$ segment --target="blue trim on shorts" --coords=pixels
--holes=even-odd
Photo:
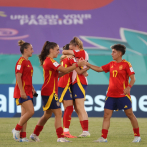
[[[117,98],[110,97],[106,97],[105,102],[104,110],[105,109],[116,110],[120,110],[124,109],[124,110],[132,108],[132,103],[130,99],[126,96],[125,97]]]

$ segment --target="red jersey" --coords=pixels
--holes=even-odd
[[[81,74],[82,75],[78,75],[76,71],[74,69],[72,76],[72,83],[74,84],[78,82],[80,82],[84,85],[88,85],[88,82],[86,77],[85,76]],[[80,58],[85,60],[88,61],[89,57],[87,53],[87,52],[82,49],[83,50],[73,50],[74,54],[75,57],[80,59]],[[83,68],[87,67],[85,66],[86,67],[81,67]]]
[[[72,82],[72,72],[69,73],[64,75],[65,76],[60,77],[59,81],[58,82],[58,87],[60,87],[65,88],[65,87],[70,85]],[[67,67],[71,66],[73,63],[77,63],[76,62],[75,58],[70,59],[66,58],[65,58],[61,61],[61,65],[66,68]]]
[[[24,57],[20,57],[16,64],[15,69],[15,76],[17,72],[18,73],[22,73],[21,79],[22,81],[22,85],[25,92],[27,96],[31,96],[29,97],[33,98],[32,87],[32,82],[33,68],[30,61],[25,59]],[[14,91],[14,98],[20,98],[21,96],[20,97],[20,92],[17,82],[17,81],[16,79],[16,83]]]
[[[136,73],[134,71],[131,64],[125,60],[122,60],[122,61],[118,63],[115,61],[113,61],[103,66],[102,65],[102,69],[106,72],[110,72],[109,85],[107,93],[108,98],[109,97],[125,97],[123,89],[124,90],[129,84],[129,76]],[[129,95],[130,97],[130,94]]]
[[[45,96],[49,96],[53,93],[59,94],[58,93],[58,72],[57,70],[60,65],[61,64],[59,64],[53,59],[49,57],[47,57],[44,62],[43,65],[43,71],[44,79],[44,83],[41,90],[41,95]]]

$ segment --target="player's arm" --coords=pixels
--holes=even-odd
[[[71,50],[63,50],[62,53],[64,55],[74,55],[74,52]]]
[[[16,79],[20,92],[21,98],[26,99],[27,99],[27,96],[23,88],[22,83],[22,78],[21,80],[22,73],[16,73]]]
[[[71,66],[66,68],[62,66],[59,66],[57,70],[65,74],[70,72],[77,68],[77,67],[84,66],[85,66],[86,62],[85,60],[80,60],[76,63],[75,63]]]
[[[84,74],[87,75],[88,73],[87,73],[87,70],[89,70],[89,67],[86,68],[84,69],[80,69],[79,67],[74,70],[77,72],[77,74],[81,75],[80,74],[83,74],[84,75]],[[86,73],[87,73],[87,74]]]
[[[130,93],[131,87],[134,85],[135,81],[135,75],[133,74],[129,76],[131,80],[130,81],[129,85],[124,89],[124,93],[125,95]]]
[[[65,75],[66,74],[68,73],[59,72],[58,77],[59,78]]]
[[[88,62],[87,61],[86,65],[93,70],[97,72],[102,72],[105,71],[101,68],[103,67],[100,67],[93,65]]]

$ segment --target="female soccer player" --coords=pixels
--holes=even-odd
[[[101,67],[95,66],[88,63],[87,64],[90,68],[98,72],[102,72],[102,71],[106,72],[110,72],[109,86],[108,89],[105,101],[104,112],[103,124],[102,129],[102,133],[101,137],[95,142],[107,142],[107,137],[108,131],[110,124],[110,119],[114,110],[119,110],[124,109],[124,111],[126,115],[130,120],[133,128],[135,138],[134,136],[134,138],[133,142],[139,142],[141,141],[141,137],[140,136],[138,122],[132,110],[132,107],[130,93],[131,87],[134,85],[135,81],[134,71],[131,64],[122,58],[123,55],[125,54],[126,48],[125,46],[120,44],[116,44],[111,47],[112,51],[112,58],[116,61],[111,61],[111,62]],[[129,76],[131,80],[129,81]]]
[[[58,78],[60,75],[58,76],[58,71],[62,72],[61,75],[65,74],[72,71],[73,70],[78,67],[81,66],[85,65],[86,62],[84,60],[74,64],[72,66],[65,68],[56,62],[53,58],[55,58],[58,56],[59,52],[59,47],[56,43],[52,42],[46,41],[40,54],[39,57],[41,64],[43,67],[44,79],[44,83],[42,87],[41,92],[42,97],[44,114],[40,119],[37,124],[33,133],[34,134],[31,134],[30,138],[35,141],[40,141],[38,137],[48,119],[52,116],[52,113],[54,113],[55,117],[55,127],[58,139],[57,138],[57,142],[70,142],[64,138],[63,129],[61,126],[61,121],[62,113],[59,102],[57,92],[58,94]]]
[[[64,136],[68,138],[77,138],[76,136],[72,136],[69,132],[69,128],[71,120],[71,114],[72,116],[74,102],[72,96],[72,72],[69,73],[61,77],[60,78],[58,84],[58,92],[59,102],[63,102],[64,109],[63,122],[63,126]],[[65,68],[70,66],[74,63],[76,63],[76,62],[75,58],[68,58],[68,56],[62,55],[60,59],[61,59],[61,65],[65,67]],[[78,74],[82,74],[86,72],[89,68],[81,69],[79,69],[79,67],[75,69]],[[63,50],[69,50],[69,44],[66,44],[63,48]],[[77,110],[76,111],[77,113]]]
[[[16,83],[14,91],[14,98],[16,99],[16,103],[17,105],[21,105],[21,116],[19,122],[16,126],[12,131],[14,140],[21,142],[26,142],[30,141],[26,138],[26,133],[27,121],[31,118],[34,113],[33,100],[33,95],[35,92],[35,90],[32,84],[33,66],[32,68],[31,62],[27,59],[30,57],[31,57],[33,52],[34,52],[31,44],[23,41],[24,40],[20,40],[18,43],[20,47],[20,51],[22,55],[17,62],[15,67]]]
[[[72,89],[73,99],[75,99],[75,105],[78,112],[78,116],[80,120],[81,126],[83,130],[82,134],[77,137],[90,137],[90,134],[88,130],[88,115],[86,111],[85,112],[84,103],[86,90],[87,84],[88,86],[87,79],[84,75],[78,75],[76,71],[73,71],[72,78]],[[73,55],[77,58],[79,59],[82,58],[87,61],[88,61],[88,56],[87,52],[83,50],[83,44],[81,40],[77,37],[74,37],[73,40],[70,41],[70,43],[69,48],[72,50],[63,50],[62,54],[63,53],[65,55]]]

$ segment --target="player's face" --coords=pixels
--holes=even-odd
[[[28,57],[31,57],[33,52],[34,52],[32,45],[30,45],[32,44],[28,45],[28,48],[24,50]]]
[[[69,46],[69,50],[78,50],[79,49],[77,45],[75,46],[70,44]]]
[[[53,57],[56,58],[57,58],[58,54],[60,53],[58,44],[55,48],[54,46],[53,53]]]
[[[112,55],[111,53],[113,60],[117,60],[118,59],[121,57],[121,52],[116,50],[117,49],[112,49]]]

